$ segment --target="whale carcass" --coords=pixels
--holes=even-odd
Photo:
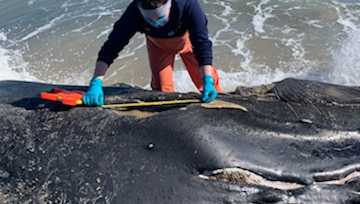
[[[221,94],[215,104],[189,104],[180,106],[146,107],[127,110],[121,110],[86,107],[69,108],[59,104],[40,100],[38,94],[43,91],[48,91],[56,86],[71,90],[86,90],[86,87],[57,85],[15,81],[0,81],[0,203],[199,203],[360,203],[360,88],[343,86],[296,79],[287,79],[272,84],[255,87],[240,87],[231,93]],[[105,88],[106,100],[110,104],[141,101],[171,100],[197,98],[198,93],[176,93],[166,94],[121,84]]]

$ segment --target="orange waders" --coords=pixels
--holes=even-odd
[[[200,70],[199,64],[193,52],[192,45],[188,33],[185,33],[182,37],[166,38],[154,38],[146,35],[147,41],[147,46],[149,58],[150,65],[152,73],[152,77],[151,84],[152,89],[164,92],[174,92],[175,90],[173,79],[173,70],[175,58],[175,54],[180,54],[180,56],[185,65],[188,72],[191,78],[197,89],[201,91],[203,86],[202,78],[203,74],[203,70]],[[218,92],[222,91],[219,81],[219,76],[216,69],[213,66],[212,72],[212,76],[214,80],[215,87]]]

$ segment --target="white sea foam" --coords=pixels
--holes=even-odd
[[[354,14],[354,12],[349,9],[347,4],[343,3],[340,3],[336,1],[332,1],[337,12],[338,16],[337,24],[338,23],[344,26],[344,30],[347,34],[347,38],[342,41],[342,45],[333,53],[334,62],[333,66],[332,71],[329,75],[328,80],[333,83],[348,85],[359,86],[360,84],[359,77],[360,79],[360,54],[360,27],[358,24],[360,20],[359,16]]]
[[[358,29],[358,25],[355,23],[358,22],[360,20],[358,16],[355,16],[352,12],[348,7],[348,5],[344,3],[340,3],[336,1],[332,1],[332,2],[334,5],[334,7],[338,15],[337,23],[338,23],[344,26],[344,30],[348,32]]]
[[[274,16],[271,14],[273,9],[270,7],[262,8],[265,6],[269,3],[270,3],[270,0],[262,0],[255,8],[255,13],[256,13],[253,17],[252,23],[253,23],[254,28],[257,33],[264,33],[266,32],[264,28],[265,22],[268,19]]]
[[[86,4],[90,1],[89,0],[77,1],[70,1],[72,0],[64,2],[61,6],[63,8],[67,8],[79,5]]]
[[[29,6],[31,6],[37,1],[35,0],[29,0],[28,3]]]
[[[0,33],[0,41],[6,41],[7,39],[6,35],[4,33]]]
[[[255,69],[250,70],[246,70],[238,72],[225,72],[221,70],[218,70],[220,78],[220,83],[222,87],[224,92],[231,92],[235,90],[239,86],[256,86],[264,84],[268,84],[273,82],[282,80],[289,77],[296,78],[305,78],[308,70],[305,70],[297,72],[284,72],[278,69],[277,70],[260,73]],[[181,92],[197,91],[190,78],[188,72],[184,70],[174,71],[174,78],[176,89],[176,91]]]
[[[224,27],[216,31],[216,32],[212,38],[211,36],[211,41],[215,42],[214,43],[214,45],[224,44],[224,42],[220,40],[219,39],[222,33],[226,32],[227,30],[228,32],[231,26],[228,19],[225,18],[221,16],[215,15],[214,16],[215,18],[221,21],[224,25]]]
[[[0,76],[0,80],[12,80],[33,81],[39,81],[34,77],[29,74],[26,69],[28,65],[23,59],[21,53],[17,51],[8,50],[0,46],[0,69],[1,67]]]
[[[111,27],[110,27],[106,29],[100,33],[96,36],[96,39],[101,39],[99,38],[105,37],[109,35],[113,28]]]
[[[44,26],[38,28],[34,31],[30,33],[21,39],[20,41],[25,41],[43,32],[52,28],[57,22],[63,18],[64,18],[65,14],[63,14],[51,20],[50,22],[45,25],[42,25]]]
[[[360,30],[355,30],[350,33],[348,37],[343,43],[340,49],[335,52],[334,57],[335,61],[333,71],[334,72],[330,73],[329,80],[331,82],[348,85],[354,85],[359,86],[360,84]]]
[[[250,50],[245,46],[245,42],[251,37],[243,37],[245,38],[241,38],[237,39],[236,44],[236,48],[232,49],[232,53],[236,56],[243,56],[244,60],[241,63],[241,67],[244,69],[249,69],[252,60],[252,56]]]
[[[291,38],[289,39],[283,39],[281,40],[283,44],[291,48],[293,58],[297,60],[304,60],[305,50],[303,46],[302,45],[302,39],[304,36],[303,34],[299,34],[296,39]]]
[[[317,20],[311,20],[307,22],[307,24],[316,28],[322,28],[325,26],[321,25],[321,21]]]

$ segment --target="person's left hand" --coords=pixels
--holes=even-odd
[[[214,83],[214,81],[211,75],[209,75],[205,74],[203,78],[203,90],[201,98],[202,101],[207,103],[210,102],[214,101],[218,95],[218,93],[215,88]]]

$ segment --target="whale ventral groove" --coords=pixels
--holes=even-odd
[[[38,99],[39,93],[57,87],[69,90],[84,90],[88,87],[59,85],[17,81],[0,81],[0,203],[215,203],[355,203],[360,200],[360,119],[360,87],[349,87],[319,82],[289,78],[282,81],[256,87],[239,87],[233,92],[219,95],[217,104],[193,104],[139,108],[123,111],[87,107],[69,108],[57,103],[48,102]],[[199,99],[199,93],[164,93],[146,90],[124,84],[120,84],[104,88],[107,104],[189,99]]]

